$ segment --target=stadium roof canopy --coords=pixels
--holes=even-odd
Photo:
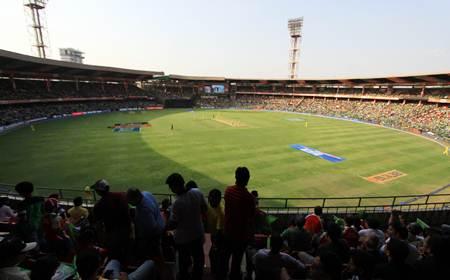
[[[450,73],[440,73],[438,74],[418,75],[371,78],[352,78],[320,79],[299,79],[295,80],[287,79],[248,79],[236,78],[214,77],[187,76],[175,75],[171,75],[165,76],[167,80],[173,80],[185,82],[203,82],[207,83],[214,82],[221,82],[257,84],[275,84],[308,85],[344,85],[348,86],[369,85],[450,85]]]
[[[27,78],[44,78],[67,79],[100,79],[116,81],[125,80],[146,80],[151,79],[156,75],[164,75],[164,72],[158,71],[144,71],[102,66],[87,65],[50,59],[45,59],[21,54],[4,50],[0,50],[0,76],[13,76],[18,78],[22,77]]]

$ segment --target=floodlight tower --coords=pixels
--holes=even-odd
[[[290,35],[291,41],[291,47],[289,53],[289,66],[290,70],[289,79],[297,79],[297,71],[299,60],[300,46],[300,42],[302,37],[303,17],[298,17],[300,18],[296,18],[288,20],[288,27]]]
[[[47,45],[45,44],[44,33],[44,26],[45,18],[43,12],[46,6],[48,0],[24,0],[24,7],[26,11],[28,11],[27,15],[31,21],[30,27],[32,30],[33,35],[35,44],[32,46],[36,48],[38,56],[42,58],[46,58],[46,51]]]

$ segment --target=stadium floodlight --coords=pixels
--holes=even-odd
[[[44,39],[45,29],[44,27],[45,17],[43,12],[45,8],[48,1],[46,0],[24,0],[24,6],[27,17],[30,21],[29,27],[31,28],[32,37],[34,37],[34,43],[33,47],[37,49],[37,55],[42,58],[46,58],[46,50],[47,46]]]
[[[291,41],[291,47],[289,51],[289,67],[290,71],[289,78],[292,79],[297,79],[297,71],[299,60],[300,46],[300,42],[302,37],[303,17],[288,20],[288,27],[290,35]]]

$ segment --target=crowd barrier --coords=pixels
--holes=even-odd
[[[439,193],[436,191],[428,194],[383,196],[338,197],[291,197],[269,198],[265,197],[259,198],[259,207],[267,212],[277,214],[291,214],[308,213],[312,211],[315,206],[322,206],[324,213],[330,214],[371,213],[389,213],[394,209],[404,212],[412,212],[423,211],[427,212],[440,211],[450,212],[450,192],[445,192],[450,184],[438,189]],[[52,194],[57,194],[63,204],[71,205],[73,198],[80,196],[84,198],[86,206],[91,206],[96,202],[98,198],[94,192],[77,189],[59,188],[35,187],[34,195],[38,196],[47,197]],[[21,199],[14,189],[14,185],[2,183],[0,183],[0,196],[7,196],[13,199]],[[175,195],[166,193],[152,193],[160,203],[164,199],[175,200]]]

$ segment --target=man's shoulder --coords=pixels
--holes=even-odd
[[[236,185],[230,185],[232,186],[227,186],[225,189],[225,194],[230,193],[228,192],[233,192],[236,187]]]
[[[196,196],[200,196],[203,197],[203,193],[198,189],[196,188],[192,188],[194,189],[190,189],[187,193],[189,193]]]
[[[234,185],[226,188],[225,192],[225,196],[231,197],[229,196],[239,196],[239,198],[250,199],[254,199],[253,195],[250,193],[246,187],[239,187],[235,185]]]
[[[255,255],[255,258],[260,257],[265,257],[269,255],[270,251],[270,249],[259,249]]]
[[[305,218],[305,222],[320,222],[320,217],[315,214],[310,214]]]
[[[148,191],[142,191],[142,195],[146,197],[154,197],[152,193]]]

